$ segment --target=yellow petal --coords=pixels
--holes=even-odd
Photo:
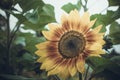
[[[34,53],[37,55],[42,57],[46,57],[47,56],[47,52],[46,49],[42,49],[44,50],[38,50]]]
[[[49,23],[48,26],[51,32],[52,29],[53,31],[60,27],[60,25],[55,23]]]
[[[67,14],[64,13],[61,17],[61,22],[62,24],[67,21],[68,21],[68,14],[66,13]]]
[[[53,68],[55,66],[53,65],[57,65],[55,63],[55,59],[50,59],[49,57],[45,57],[47,58],[42,62],[41,69],[45,69],[48,70]]]
[[[62,33],[60,27],[59,29],[47,31],[42,31],[43,34],[46,39],[52,41],[59,41],[61,36],[62,36],[63,31]]]
[[[98,43],[102,46],[105,44],[105,41],[101,39],[99,39],[95,42]]]
[[[96,20],[96,19],[89,22],[91,23],[89,23],[85,26],[84,26],[82,30],[81,28],[81,31],[85,36],[87,32],[90,31],[90,26],[91,28],[94,24]]]
[[[86,47],[88,48],[86,49],[93,50],[102,49],[102,45],[100,43],[94,42],[96,43],[90,44],[88,43]]]
[[[51,31],[42,31],[42,32],[44,36],[47,40],[51,40],[52,42],[53,39],[54,34],[53,36],[54,33]]]
[[[89,56],[91,56],[102,57],[100,55],[96,54],[89,54]]]
[[[98,26],[92,30],[96,33],[99,33],[100,29],[101,31],[102,25],[100,25]]]
[[[83,55],[79,55],[79,56],[76,62],[76,66],[79,72],[84,73],[85,67],[85,61],[82,56]]]
[[[75,9],[76,10],[72,10],[69,15],[69,20],[70,18],[71,22],[74,22],[70,24],[74,24],[72,25],[76,27],[80,22],[80,17],[79,12]],[[74,27],[73,26],[73,28],[74,28]]]
[[[43,42],[36,45],[37,49],[43,50],[41,49],[46,49],[46,48],[50,42],[48,41],[44,42]]]
[[[40,68],[41,69],[46,69],[46,65],[44,64],[42,64]]]
[[[60,62],[62,63],[60,63],[53,69],[49,71],[48,72],[48,76],[51,75],[52,75],[56,74],[61,73],[61,72],[66,70],[68,65],[66,64],[70,61],[66,59],[64,59]]]
[[[58,56],[58,57],[51,59],[46,60],[48,64],[49,64],[46,68],[47,71],[52,69],[58,65],[59,63],[60,65],[60,61],[61,63],[63,59],[60,59],[62,58]]]
[[[67,67],[63,69],[63,71],[62,69],[60,73],[58,73],[58,76],[65,80],[70,76],[69,72],[67,68]]]
[[[77,70],[75,64],[75,62],[76,64],[75,59],[71,59],[73,60],[71,61],[69,66],[68,67],[69,72],[71,76],[74,76],[76,74]]]
[[[97,42],[101,44],[102,45],[101,43],[103,43],[103,36],[102,35],[104,34],[98,33],[96,34],[95,34],[89,37],[86,37],[86,40],[89,42]]]
[[[105,51],[101,49],[96,49],[98,50],[91,51],[93,52],[89,54],[92,54],[94,57],[94,55],[105,54]]]
[[[45,61],[46,58],[44,57],[40,57],[37,61],[37,62],[41,62],[40,63]]]
[[[83,27],[87,25],[90,21],[90,16],[88,12],[85,12],[81,18],[81,26],[83,26]]]
[[[48,76],[51,75],[57,74],[61,71],[62,71],[64,67],[61,65],[63,62],[62,60],[62,62],[58,64],[55,68],[49,71],[48,72]]]
[[[90,22],[88,25],[88,27],[92,27],[96,21],[96,19],[95,19],[91,21]]]
[[[73,29],[73,26],[71,26],[71,20],[69,19],[69,15],[63,14],[61,18],[62,24],[63,33],[67,32],[68,31]]]

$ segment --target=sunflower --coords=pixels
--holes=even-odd
[[[39,68],[44,69],[48,72],[48,75],[54,75],[56,74],[64,78],[70,76],[74,76],[77,72],[84,73],[85,69],[85,59],[89,56],[100,56],[100,54],[104,54],[104,50],[103,52],[102,47],[103,46],[105,42],[104,43],[103,37],[104,33],[99,33],[102,27],[102,25],[97,26],[96,28],[92,29],[91,28],[94,24],[96,20],[97,19],[90,21],[90,17],[88,12],[86,12],[81,16],[80,16],[78,11],[77,10],[73,10],[68,14],[63,14],[61,18],[61,23],[50,23],[48,24],[49,30],[47,31],[42,31],[42,32],[44,36],[47,40],[46,42],[40,43],[36,45],[37,49],[38,49],[35,53],[40,57],[37,61],[41,63],[42,63],[41,67]]]

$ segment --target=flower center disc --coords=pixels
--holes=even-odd
[[[66,33],[61,37],[61,38],[59,42],[58,48],[61,55],[65,58],[72,58],[79,55],[79,52],[80,54],[83,50],[85,46],[85,40],[82,34],[76,31],[70,31]]]

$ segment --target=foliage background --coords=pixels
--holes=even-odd
[[[45,39],[42,34],[41,31],[43,30],[47,30],[46,25],[51,22],[57,22],[55,18],[55,13],[54,11],[55,7],[50,4],[43,3],[45,2],[41,0],[0,0],[0,10],[2,10],[6,15],[4,16],[0,11],[0,79],[3,80],[57,80],[55,76],[51,76],[47,77],[46,73],[44,70],[40,70],[39,68],[41,64],[36,62],[36,61],[38,57],[34,53],[36,50],[35,45],[41,42],[45,41]],[[101,57],[102,58],[94,57],[89,57],[86,61],[88,67],[89,65],[89,70],[86,72],[89,74],[86,74],[87,76],[86,80],[119,80],[120,78],[120,53],[116,52],[114,48],[112,47],[115,45],[119,45],[120,43],[120,25],[116,20],[120,19],[120,0],[108,0],[109,6],[106,8],[108,13],[104,14],[100,14],[102,13],[92,15],[90,20],[97,18],[97,22],[96,23],[92,28],[96,27],[98,25],[102,24],[103,26],[101,32],[105,32],[106,30],[106,26],[110,26],[109,30],[109,34],[104,37],[104,39],[106,43],[103,47],[104,50],[106,50],[106,54]],[[88,0],[84,0],[85,4],[80,0],[78,0],[77,4],[69,3],[65,4],[60,8],[69,13],[71,10],[76,9],[80,11],[83,7],[84,11],[87,11],[88,9],[86,5]],[[11,29],[10,22],[11,24],[10,17],[11,15],[17,18],[18,20],[16,24]],[[113,6],[118,6],[117,10],[113,11],[112,10],[108,10],[107,8],[108,8]],[[19,5],[23,11],[19,11],[16,7],[15,9],[15,5]],[[78,75],[77,75],[72,78],[68,79],[71,80],[78,80]],[[30,31],[26,31],[29,30],[31,30]]]

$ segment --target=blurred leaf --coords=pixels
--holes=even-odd
[[[32,54],[27,53],[23,54],[22,60],[23,59],[26,61],[30,61],[28,62],[32,61],[31,62],[35,60],[34,56]]]
[[[42,0],[17,0],[17,2],[23,10],[23,13],[28,11],[32,9],[35,9],[39,7],[42,8],[44,4]]]
[[[24,29],[32,29],[36,31],[40,31],[40,30],[44,29],[45,25],[46,25],[51,22],[56,22],[55,17],[54,11],[54,7],[52,5],[46,4],[42,7],[41,11],[38,7],[34,12],[33,10],[33,13],[28,12],[25,16],[22,14],[13,14],[14,16],[18,18],[19,22],[20,23],[24,24]]]
[[[120,78],[120,76],[115,74],[116,73],[114,73],[110,71],[106,70],[104,71],[96,74],[92,77],[90,77],[92,78],[88,80],[119,80]]]
[[[18,20],[18,24],[20,24],[26,21],[28,19],[21,14],[13,14],[15,13],[11,14],[16,17],[19,21]]]
[[[116,23],[118,22],[113,22],[110,27],[110,32],[109,36],[111,37],[114,44],[120,44],[120,35],[119,37],[120,31],[120,24]]]
[[[40,15],[45,15],[49,16],[53,18],[55,18],[55,16],[53,15],[55,15],[54,11],[54,7],[53,6],[49,4],[45,4],[42,9],[42,12],[40,12]]]
[[[5,26],[6,22],[6,20],[4,16],[3,15],[2,16],[0,12],[0,28],[4,26]]]
[[[120,7],[117,9],[117,12],[116,10],[113,16],[115,18],[120,18]]]
[[[5,46],[2,46],[4,45],[0,43],[0,65],[5,64],[5,60],[4,60],[6,57],[6,50],[7,50]],[[0,70],[1,72],[1,68],[0,66]]]
[[[120,73],[120,66],[115,63],[112,61],[108,59],[100,57],[90,57],[86,60],[88,64],[88,65],[93,68],[92,76],[91,77],[101,78],[99,79],[98,80],[113,80],[113,78],[110,79],[109,77],[113,76],[111,75],[116,75],[115,80],[118,80],[117,76],[118,78],[120,76],[119,71]],[[97,80],[98,79],[91,79],[93,80]]]
[[[36,10],[31,13],[30,12],[25,15],[28,20],[29,21],[34,24],[36,24],[37,23],[39,18],[38,13],[38,11]]]
[[[106,60],[105,58],[92,56],[93,57],[88,57],[86,61],[87,63],[93,70],[94,71],[93,74],[96,74],[100,72],[104,71],[104,70],[106,66],[106,65],[110,63],[107,58]]]
[[[88,57],[86,61],[87,61],[87,62],[93,69],[97,68],[97,67],[102,65],[109,64],[109,60],[101,57],[90,56],[92,57]]]
[[[62,9],[68,13],[72,10],[76,9],[79,10],[80,10],[81,6],[80,1],[78,1],[77,4],[73,5],[75,4],[70,3],[66,4],[67,5],[62,6]]]
[[[33,18],[27,16],[27,19],[25,15],[24,17],[23,14],[13,14],[17,19],[18,17],[18,21],[19,20],[17,24],[24,24],[27,28],[28,29],[39,30],[41,28],[36,24],[34,24],[34,21],[32,24],[31,20],[32,22],[33,20]],[[36,22],[36,21],[35,20],[35,22]]]
[[[24,37],[25,38],[25,42],[26,46],[23,48],[25,49],[29,51],[31,52],[29,53],[35,54],[33,53],[37,50],[36,49],[35,45],[46,40],[45,39],[44,37],[37,37],[33,34],[29,33],[20,33],[19,35],[18,33],[19,37]]]
[[[0,0],[0,8],[5,9],[11,9],[13,2],[13,0]]]
[[[4,74],[0,75],[2,78],[6,80],[6,79],[9,80],[38,80],[40,78],[28,78],[23,76],[17,75],[11,75]]]
[[[51,5],[47,4],[43,6],[45,7],[42,8],[42,12],[38,13],[40,14],[39,17],[40,17],[39,22],[39,24],[38,22],[39,26],[44,26],[49,23],[52,22],[56,22],[55,18],[54,7]]]
[[[33,21],[33,18],[28,17],[27,19],[25,15],[24,17],[23,14],[13,14],[17,19],[18,17],[19,22],[18,20],[17,24],[24,24],[27,30],[28,29],[38,30],[42,28],[39,26],[37,25],[39,24],[34,24],[34,21],[33,23],[30,21]],[[29,20],[28,21],[28,19],[29,19]],[[36,22],[36,21],[35,20],[35,22]]]
[[[24,47],[25,43],[25,38],[23,37],[17,37],[15,41],[14,40],[15,44],[22,44]]]
[[[25,49],[29,50],[32,54],[33,53],[37,50],[36,49],[35,45],[41,42],[41,38],[33,37],[29,37],[27,38],[26,39],[26,45]]]
[[[115,56],[111,58],[111,60],[120,66],[120,56]]]
[[[111,39],[108,35],[104,37],[105,45],[104,43],[103,49],[107,50],[113,47],[113,44]]]
[[[116,6],[120,5],[120,0],[108,0],[109,4],[109,6]]]
[[[107,14],[104,15],[100,14],[96,14],[91,16],[91,20],[93,20],[97,18],[97,20],[94,26],[92,27],[94,28],[98,26],[99,25],[103,25],[102,30],[101,28],[101,32],[105,32],[106,30],[106,26],[110,24],[116,20],[117,19],[119,18],[114,16],[114,12],[112,11],[107,11]]]
[[[25,26],[29,28],[30,27],[31,29],[38,31],[44,29],[45,25],[47,25],[48,23],[50,23],[50,22],[56,22],[55,18],[54,7],[52,5],[46,4],[43,7],[41,11],[38,11],[38,13],[39,15],[38,16],[39,16],[39,20],[37,24],[32,24],[31,23],[27,21],[24,23],[25,24]],[[38,9],[39,10],[39,9]]]

